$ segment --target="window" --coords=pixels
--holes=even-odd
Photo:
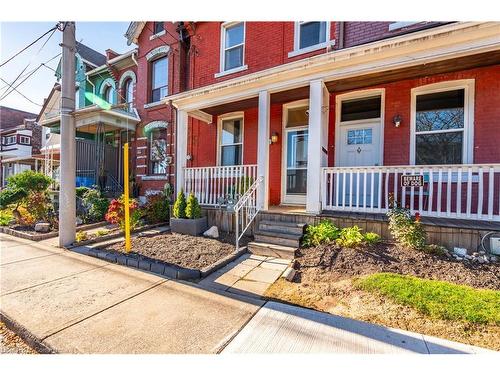
[[[362,120],[366,119],[379,118],[381,117],[381,96],[374,96],[376,97],[371,97],[359,99],[346,100],[342,101],[341,108],[341,122],[347,121]]]
[[[243,132],[243,118],[235,118],[231,119],[222,120],[220,136],[220,165],[224,166],[237,165],[242,165]]]
[[[110,104],[114,104],[114,90],[112,86],[108,85],[107,85],[103,93],[103,97],[106,102]]]
[[[5,145],[9,145],[16,144],[16,136],[14,135],[10,135],[12,136],[7,136],[3,137],[3,144]]]
[[[30,145],[30,137],[26,136],[22,136],[22,134],[19,138],[19,143],[25,145]]]
[[[125,101],[127,104],[127,109],[130,113],[131,112],[133,107],[133,82],[131,78],[127,79],[124,85],[124,95]]]
[[[162,22],[154,22],[153,25],[153,32],[154,34],[158,34],[164,31],[164,23]]]
[[[149,135],[150,151],[150,174],[165,174],[166,172],[167,164],[166,160],[167,144],[166,129],[152,129]]]
[[[221,71],[226,71],[242,67],[244,63],[244,51],[245,29],[244,21],[239,23],[233,23],[223,26],[222,33],[222,62]]]
[[[152,65],[151,86],[152,91],[151,98],[151,102],[157,102],[168,95],[168,61],[166,56],[153,61],[151,65]]]
[[[362,129],[348,130],[347,135],[347,144],[349,145],[366,144],[371,144],[372,142],[372,128],[368,128],[366,129]]]
[[[327,28],[327,22],[299,22],[298,39],[299,44],[297,49],[303,49],[309,47],[326,42]]]
[[[464,117],[465,89],[454,90],[418,95],[416,96],[415,119],[415,164],[460,164],[463,162],[464,142],[464,134],[465,124]]]
[[[79,87],[77,87],[75,93],[75,109],[79,109],[80,107],[79,92],[80,94]]]

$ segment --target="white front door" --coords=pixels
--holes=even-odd
[[[351,122],[340,126],[340,147],[339,158],[337,166],[346,167],[375,166],[380,165],[381,159],[381,125],[380,120],[364,120],[357,122]],[[373,182],[371,174],[365,175],[360,173],[359,181],[355,173],[348,172],[339,175],[340,181],[339,185],[341,188],[345,187],[345,191],[340,193],[344,200],[346,206],[353,207],[371,203],[372,199],[371,192],[373,188],[374,201],[373,204],[375,208],[378,203],[376,197],[378,197],[379,181],[380,176],[376,172],[373,176]],[[360,194],[358,200],[355,191],[366,192],[365,194]],[[358,180],[360,186],[358,191]],[[346,179],[345,184],[343,179]]]
[[[339,159],[337,165],[342,167],[353,166],[375,166],[380,165],[381,153],[381,139],[380,135],[381,125],[379,120],[371,121],[364,120],[359,122],[352,122],[340,125],[340,142]]]

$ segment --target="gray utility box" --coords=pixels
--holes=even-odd
[[[172,232],[177,233],[186,234],[194,236],[197,236],[208,230],[207,217],[203,217],[198,219],[188,219],[170,218],[170,228]]]

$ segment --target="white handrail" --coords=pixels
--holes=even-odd
[[[242,237],[257,215],[260,209],[257,205],[257,190],[263,180],[263,176],[259,176],[254,182],[248,190],[243,195],[234,206],[235,222],[235,241],[236,251],[239,251],[239,242]],[[240,232],[240,223],[243,229]]]
[[[442,165],[392,166],[340,167],[328,167],[322,169],[322,198],[323,210],[383,213],[387,212],[389,208],[389,193],[402,207],[408,207],[412,213],[418,212],[423,216],[496,221],[500,221],[500,164],[492,163],[488,164]],[[424,186],[401,186],[400,182],[403,175],[416,175],[423,176]]]

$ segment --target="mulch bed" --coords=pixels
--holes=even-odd
[[[304,281],[309,280],[336,281],[352,277],[370,274],[378,272],[391,272],[431,279],[446,281],[471,286],[477,288],[484,288],[500,290],[500,263],[482,264],[478,263],[458,261],[454,259],[401,248],[395,245],[387,243],[382,243],[372,246],[352,249],[339,247],[333,244],[320,246],[314,248],[300,249],[296,262],[296,269],[300,271],[298,277]]]
[[[230,234],[221,233],[218,239],[205,238],[173,233],[171,234],[162,234],[151,236],[142,236],[133,239],[131,253],[192,269],[202,269],[213,264],[235,251],[234,235]],[[124,247],[124,243],[120,242],[103,247],[106,250],[123,251]],[[243,242],[242,246],[246,246]]]
[[[0,322],[0,354],[37,354],[37,352],[28,345],[18,336],[14,332],[7,328],[3,322]]]

